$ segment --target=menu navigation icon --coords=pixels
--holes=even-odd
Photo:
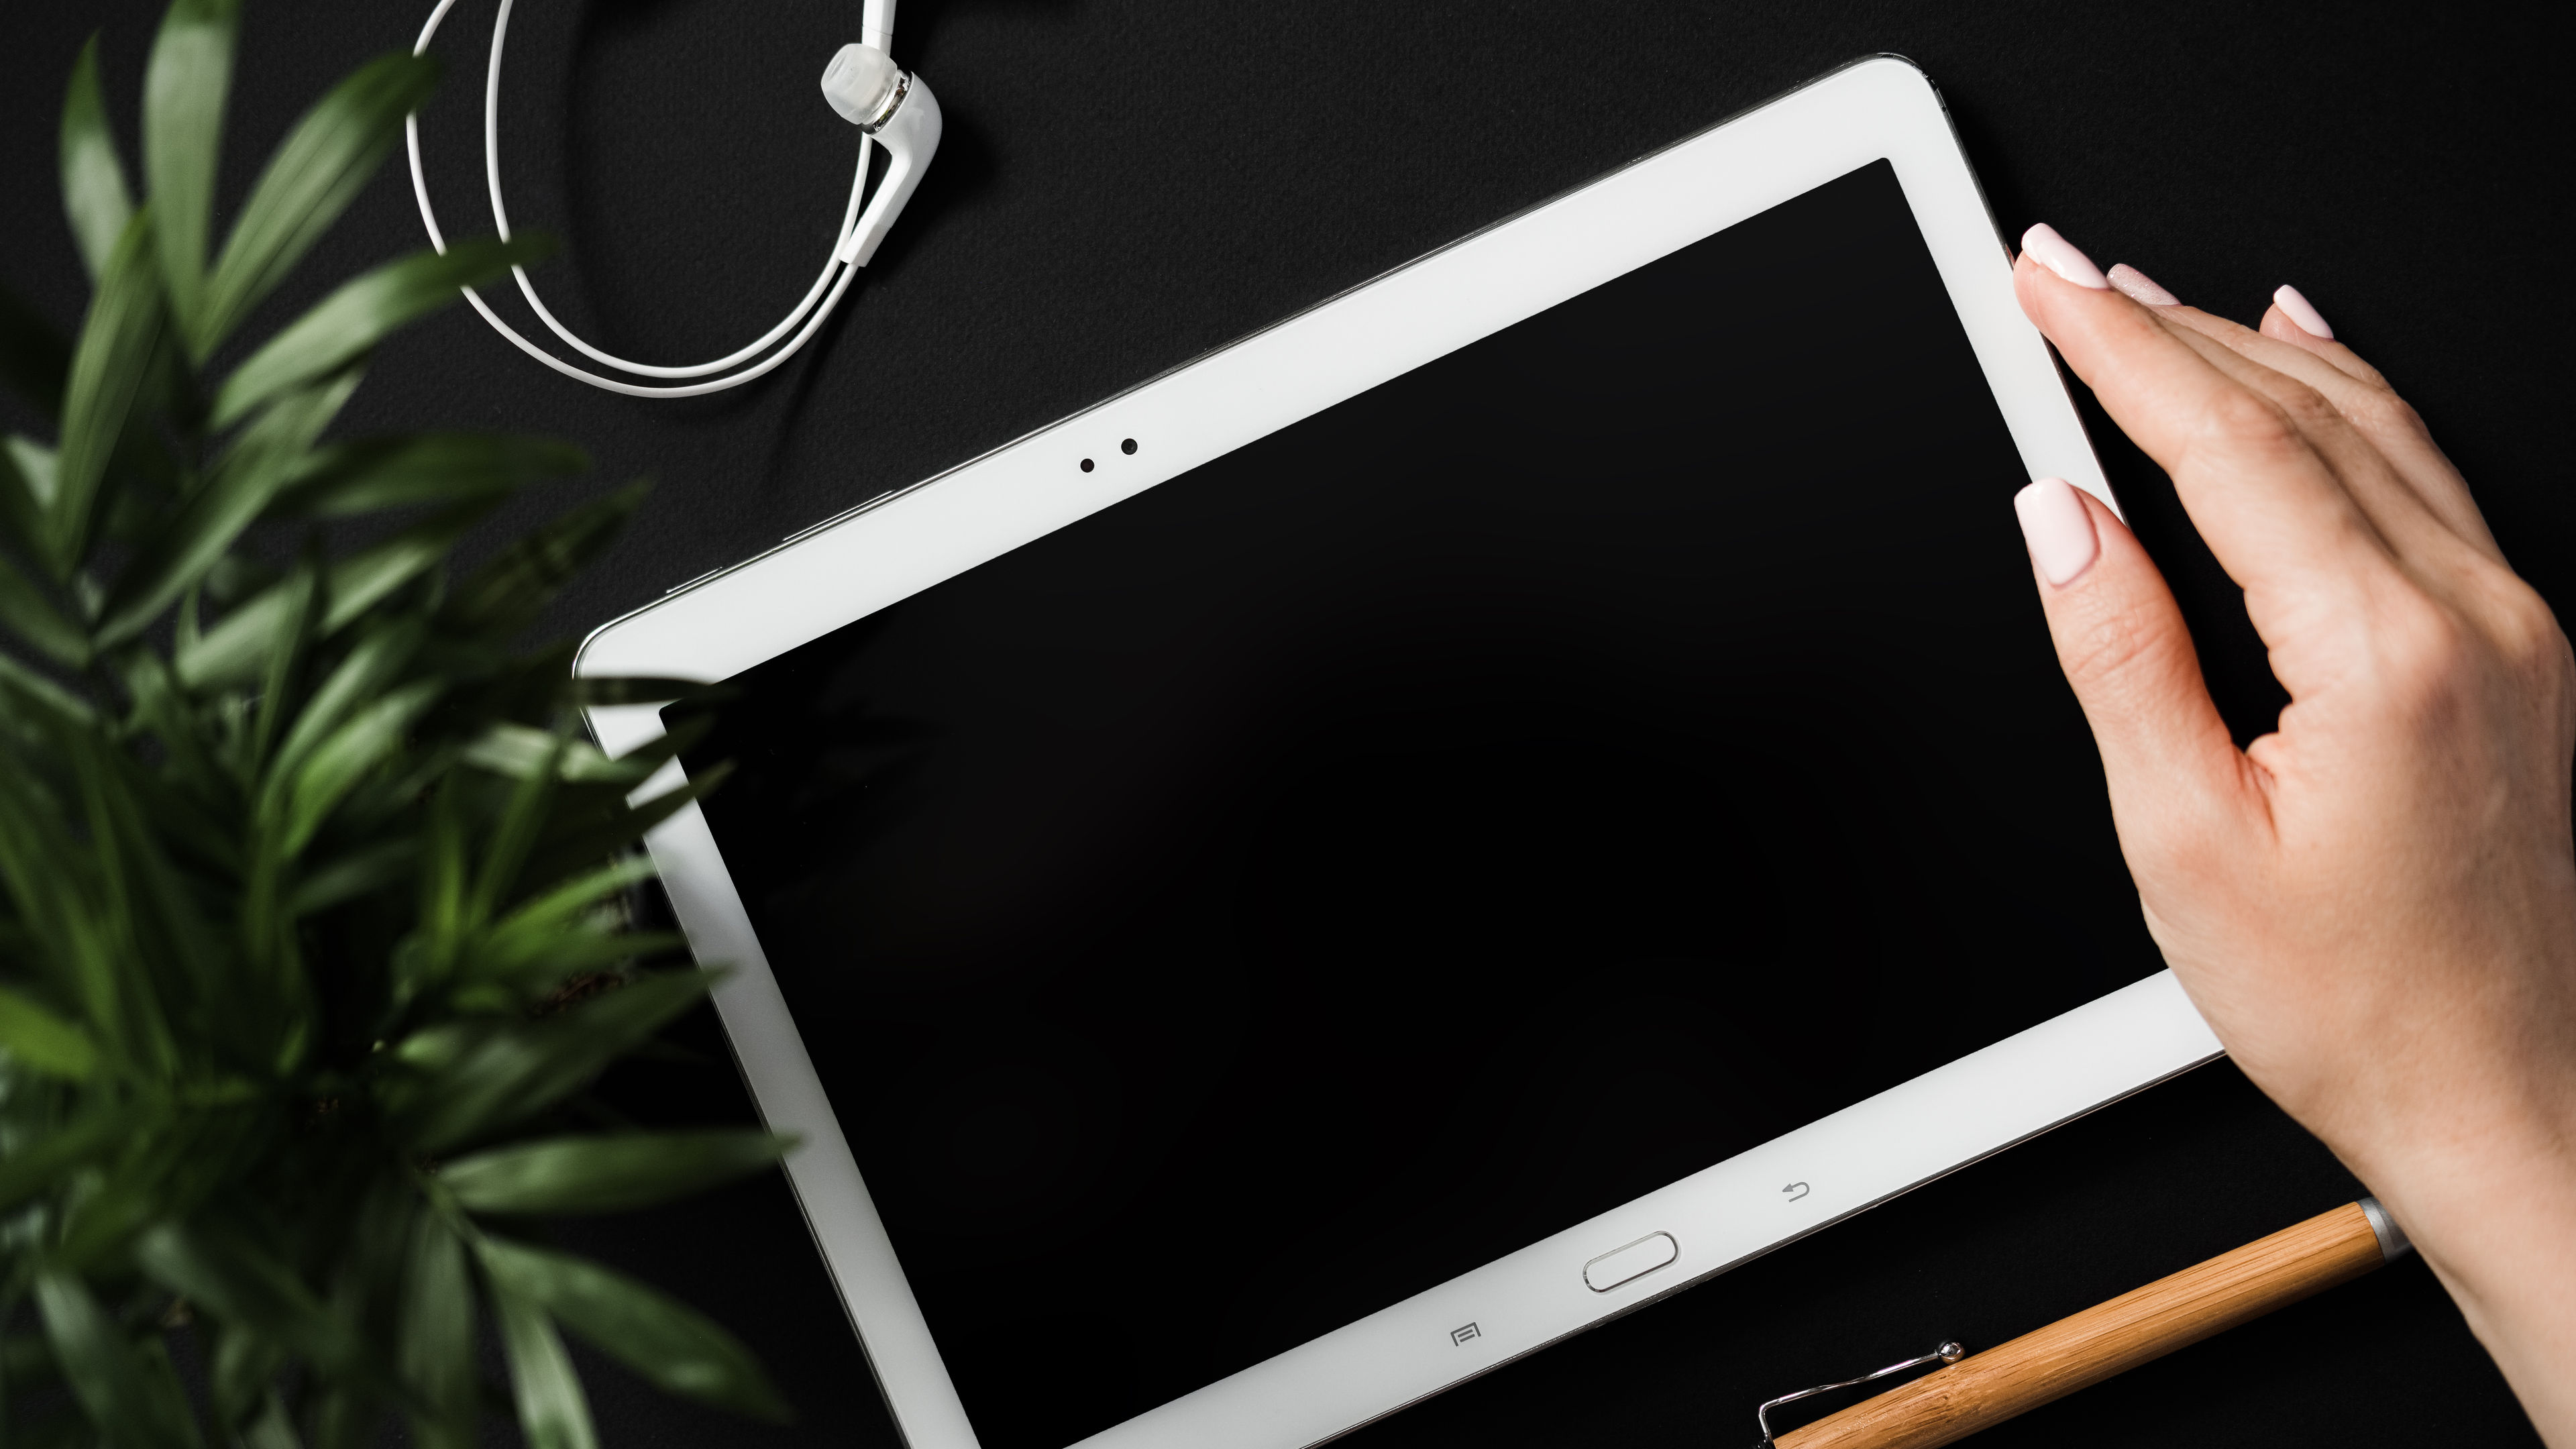
[[[1450,1336],[1454,1346],[1462,1346],[1468,1341],[1482,1336],[1478,1325],[1473,1321],[1451,1331]]]

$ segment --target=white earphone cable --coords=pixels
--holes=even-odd
[[[851,193],[826,266],[795,309],[754,342],[717,361],[683,367],[665,367],[627,361],[595,348],[565,328],[542,303],[523,268],[511,268],[523,294],[539,318],[562,341],[598,363],[640,376],[689,379],[723,371],[759,354],[794,328],[795,334],[784,347],[739,373],[680,386],[649,386],[601,376],[557,358],[502,320],[474,287],[462,288],[468,302],[495,331],[533,358],[567,376],[613,392],[640,397],[677,397],[703,395],[737,386],[767,374],[796,353],[831,314],[858,270],[839,258],[856,225],[865,188],[870,147],[863,135]],[[496,226],[504,241],[511,235],[500,184],[497,136],[497,114],[504,38],[514,0],[500,0],[489,58],[484,113],[487,178]],[[406,117],[405,136],[413,190],[432,247],[442,254],[448,249],[427,192],[416,113]],[[455,0],[438,0],[415,43],[414,54],[423,54]],[[870,0],[865,28],[883,44],[891,6]]]

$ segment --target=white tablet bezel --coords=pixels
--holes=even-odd
[[[598,629],[582,648],[578,673],[722,680],[1867,164],[1891,163],[2030,476],[2062,476],[2109,502],[2108,488],[2045,345],[2016,308],[2006,252],[1931,83],[1905,60],[1866,59],[957,468],[880,498]],[[2170,975],[2160,973],[1082,1441],[1086,1449],[1302,1449],[1706,1277],[2213,1057],[2220,1048]],[[912,1449],[976,1449],[977,1442],[702,813],[687,807],[648,840],[682,927],[699,958],[732,968],[715,1000],[759,1107],[770,1126],[805,1139],[786,1169],[901,1431]],[[621,754],[660,735],[651,707],[594,708],[590,725],[603,748]],[[1589,1265],[1645,1242],[1615,1273]],[[672,765],[647,790],[678,782]]]

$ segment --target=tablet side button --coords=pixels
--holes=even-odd
[[[1586,1285],[1596,1292],[1604,1292],[1672,1263],[1678,1256],[1678,1243],[1669,1233],[1658,1232],[1592,1259],[1584,1267],[1583,1274]]]

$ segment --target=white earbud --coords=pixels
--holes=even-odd
[[[824,96],[835,111],[888,149],[889,166],[866,210],[835,252],[836,258],[853,266],[866,266],[920,180],[941,139],[943,122],[936,98],[919,76],[902,72],[881,49],[862,43],[844,45],[827,66],[820,83]]]
[[[848,122],[868,129],[878,124],[905,77],[883,50],[862,42],[844,45],[830,60],[819,84],[830,106]]]
[[[826,101],[862,131],[853,185],[830,258],[801,303],[766,333],[722,359],[686,367],[635,363],[606,353],[571,333],[546,308],[524,270],[513,267],[517,283],[534,313],[563,343],[591,360],[636,377],[707,380],[672,386],[647,385],[598,375],[565,361],[530,341],[498,316],[474,288],[463,288],[468,302],[498,333],[536,360],[575,380],[629,396],[670,397],[701,395],[737,386],[775,370],[816,333],[875,251],[909,199],[940,142],[942,124],[938,103],[918,76],[902,72],[887,55],[893,0],[865,0],[861,42],[843,46],[826,69],[822,84]],[[504,40],[514,0],[501,0],[494,23],[484,102],[486,172],[496,229],[505,240],[511,230],[500,191],[497,117]],[[415,197],[431,243],[441,254],[448,250],[428,196],[415,115],[406,118],[406,141]],[[869,139],[887,147],[890,165],[863,210]],[[455,0],[439,0],[416,41],[414,54],[424,52]]]

